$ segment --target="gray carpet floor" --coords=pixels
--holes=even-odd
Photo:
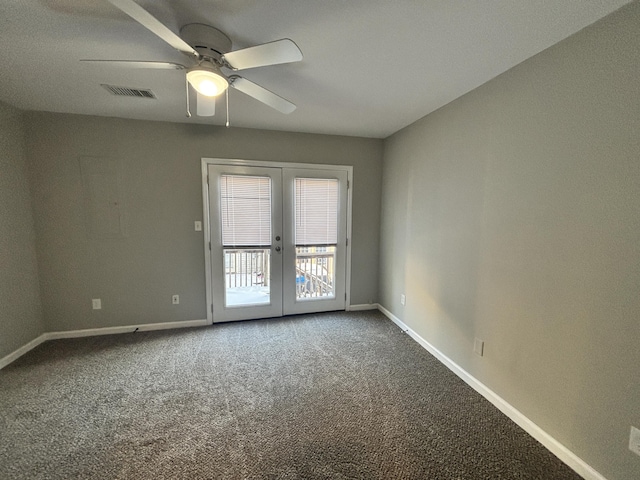
[[[0,371],[0,479],[310,479],[576,479],[577,475],[378,312],[344,312],[215,325],[209,327],[48,341]]]

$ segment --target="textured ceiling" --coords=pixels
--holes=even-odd
[[[242,75],[294,102],[299,108],[286,116],[236,91],[230,91],[231,126],[384,138],[624,5],[629,0],[253,0],[138,0],[140,4],[176,33],[184,23],[206,23],[224,31],[233,40],[234,50],[282,38],[293,38],[305,56],[300,63],[245,70]],[[0,100],[23,109],[191,123],[225,124],[224,101],[219,101],[215,118],[185,118],[184,71],[133,70],[81,63],[80,59],[150,60],[182,62],[187,58],[104,0],[10,0],[0,4]],[[99,86],[103,83],[154,90],[158,100],[115,97]]]

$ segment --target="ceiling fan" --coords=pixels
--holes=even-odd
[[[252,68],[301,61],[303,56],[297,45],[291,39],[283,39],[231,52],[232,43],[227,35],[212,26],[201,24],[187,24],[180,29],[180,37],[132,0],[107,0],[112,4],[135,20],[177,50],[189,56],[192,60],[188,66],[172,62],[121,60],[80,60],[84,62],[105,63],[118,67],[155,69],[186,70],[186,108],[187,116],[191,116],[189,108],[189,84],[197,91],[197,115],[202,116],[210,116],[215,114],[215,98],[221,94],[227,92],[227,102],[229,86],[285,114],[293,112],[296,108],[295,104],[245,78],[235,74],[226,75],[222,69],[236,71]]]

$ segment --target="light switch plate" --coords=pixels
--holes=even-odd
[[[630,438],[629,443],[629,448],[634,454],[640,455],[640,429],[635,427],[631,426]]]
[[[94,310],[98,310],[101,309],[101,299],[92,299],[92,307]]]
[[[475,338],[474,345],[474,351],[477,355],[482,356],[483,356],[484,345],[484,341],[478,338]]]
[[[200,221],[194,221],[195,231],[202,231],[202,222]]]

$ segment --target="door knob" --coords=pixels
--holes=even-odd
[[[275,239],[276,241],[280,241],[280,236],[276,236]]]
[[[281,251],[281,247],[280,246],[276,246],[275,249],[276,252],[280,252]]]

